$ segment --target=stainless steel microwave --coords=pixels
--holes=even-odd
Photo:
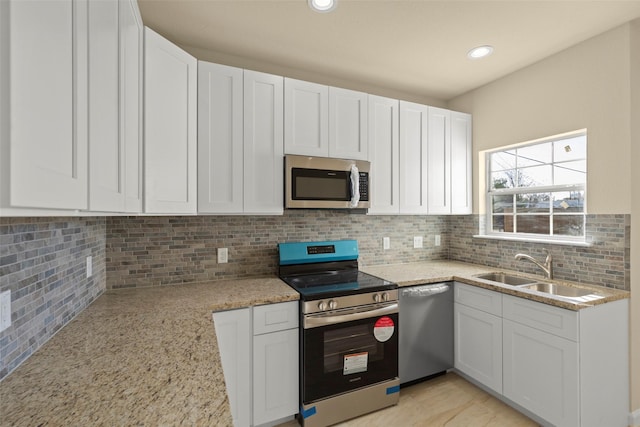
[[[328,158],[308,156],[285,155],[285,208],[320,208],[353,209],[370,208],[369,196],[370,180],[370,162],[366,161]]]

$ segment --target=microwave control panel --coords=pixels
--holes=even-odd
[[[365,201],[369,201],[368,189],[369,187],[368,182],[369,184],[369,174],[366,172],[359,172],[360,177],[359,182],[359,184],[360,200]]]

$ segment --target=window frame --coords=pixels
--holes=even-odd
[[[523,143],[496,148],[485,152],[485,219],[484,230],[479,237],[495,238],[510,240],[521,240],[554,243],[569,243],[586,244],[587,192],[588,166],[588,141],[586,128],[578,131],[570,132]],[[585,179],[583,183],[548,185],[533,187],[517,187],[493,189],[492,174],[492,154],[501,152],[579,137],[585,137]],[[499,231],[494,230],[494,207],[493,200],[494,196],[514,196],[513,205],[514,211],[511,215],[516,231],[518,217],[535,216],[549,216],[549,234]],[[540,212],[518,213],[516,197],[519,194],[530,194],[533,193],[548,193],[551,197],[548,212]],[[553,193],[566,192],[576,192],[577,190],[583,192],[583,212],[555,213],[552,199]],[[553,235],[554,217],[567,216],[582,216],[582,235],[578,236],[566,235]],[[552,160],[548,164],[553,169],[554,165],[564,163],[555,161],[552,149]],[[516,164],[516,172],[520,169]],[[497,214],[506,218],[506,215]]]

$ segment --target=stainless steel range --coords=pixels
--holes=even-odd
[[[398,295],[397,284],[358,271],[358,246],[355,240],[289,243],[279,244],[280,277],[301,294],[300,371],[300,423],[306,427],[327,426],[385,407],[397,404],[399,396],[398,361]]]

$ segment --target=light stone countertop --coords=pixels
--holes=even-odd
[[[298,300],[300,295],[275,276],[203,283],[108,291],[102,295],[11,374],[0,383],[0,426],[71,425],[75,426],[118,425],[179,426],[211,425],[230,426],[232,422],[211,313],[215,311],[272,303]],[[454,280],[575,310],[596,304],[630,297],[629,293],[606,288],[563,282],[571,286],[585,287],[604,293],[605,298],[586,304],[578,304],[539,295],[475,278],[477,274],[504,270],[478,265],[449,261],[429,261],[420,263],[373,266],[360,266],[363,271],[397,283],[400,287]]]
[[[549,280],[543,277],[492,267],[460,262],[443,260],[444,261],[428,261],[417,263],[383,265],[371,266],[360,266],[362,271],[395,283],[401,287],[449,281],[453,280],[487,289],[536,301],[574,311],[617,300],[629,298],[630,292],[604,287],[557,280]],[[475,277],[476,275],[491,272],[500,272],[534,279],[535,282],[556,283],[588,290],[600,298],[585,302],[578,302],[570,299],[508,285],[504,285]]]
[[[217,343],[211,313],[215,311],[271,303],[298,300],[300,296],[277,277],[266,277],[136,289],[107,291],[59,332],[33,355],[0,383],[0,426],[30,426],[43,425],[62,426],[131,425],[162,426],[232,425]]]

